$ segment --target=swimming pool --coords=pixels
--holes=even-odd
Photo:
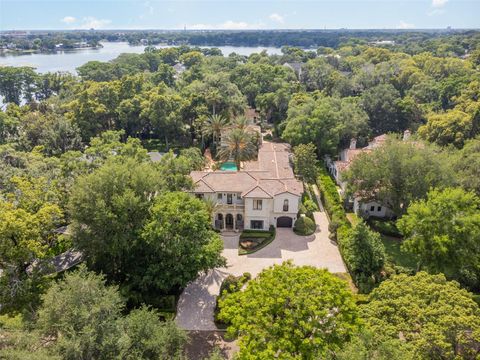
[[[237,171],[237,167],[235,163],[233,162],[225,162],[220,166],[220,170],[225,171]]]

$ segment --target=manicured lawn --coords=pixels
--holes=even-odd
[[[417,263],[415,258],[411,255],[407,253],[401,251],[401,239],[389,236],[382,235],[382,241],[385,247],[388,258],[392,262],[396,265],[404,267],[410,269],[415,270]]]

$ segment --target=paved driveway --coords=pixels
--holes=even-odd
[[[295,235],[291,229],[281,228],[277,229],[277,234],[275,240],[264,248],[250,255],[238,256],[238,234],[223,235],[224,245],[223,255],[227,260],[227,267],[213,270],[206,274],[202,275],[196,280],[188,285],[180,297],[177,309],[176,323],[182,328],[188,330],[217,330],[213,320],[213,313],[215,305],[215,300],[221,283],[228,274],[239,275],[245,272],[250,272],[254,277],[265,268],[275,264],[279,264],[290,259],[297,265],[308,265],[327,269],[333,273],[345,273],[346,269],[336,245],[328,237],[328,221],[324,212],[315,212],[314,216],[318,227],[314,235],[306,237]]]

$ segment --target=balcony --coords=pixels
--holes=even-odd
[[[238,211],[243,211],[245,207],[245,204],[243,203],[237,203],[233,202],[232,204],[222,203],[217,203],[217,211],[224,211],[226,210],[231,211],[240,210]]]

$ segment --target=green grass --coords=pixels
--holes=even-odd
[[[351,223],[352,227],[355,227],[360,221],[360,219],[355,213],[351,212],[350,213],[346,213],[346,216],[350,223]]]
[[[417,263],[415,257],[410,254],[401,251],[401,239],[389,236],[382,235],[381,239],[383,244],[384,244],[388,259],[390,261],[396,265],[404,267],[410,269],[415,270]]]

